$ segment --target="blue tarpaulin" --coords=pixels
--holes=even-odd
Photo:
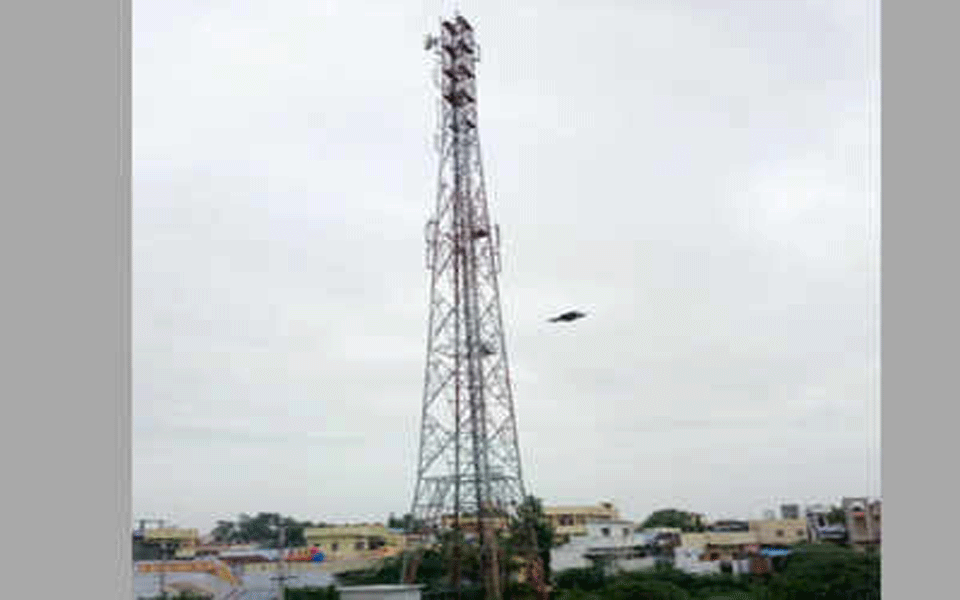
[[[761,555],[769,557],[780,557],[789,555],[792,551],[785,549],[762,549],[760,552]]]

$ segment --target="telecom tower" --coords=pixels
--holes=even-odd
[[[489,600],[502,598],[497,529],[516,509],[525,496],[497,280],[500,269],[499,228],[490,221],[484,184],[478,129],[476,67],[480,57],[472,26],[460,15],[440,22],[440,36],[427,36],[426,49],[434,53],[437,66],[435,78],[440,91],[438,145],[439,159],[436,210],[426,227],[427,267],[431,274],[428,334],[416,487],[411,512],[429,539],[435,540],[442,531],[454,533],[453,582],[458,591],[460,583],[459,560],[461,533],[477,534],[480,544],[484,591]],[[416,558],[403,577],[410,582],[415,575]]]

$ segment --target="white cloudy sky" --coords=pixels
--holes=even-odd
[[[712,516],[749,516],[783,501],[830,501],[844,495],[879,494],[878,332],[878,12],[876,0],[516,0],[459,3],[482,43],[480,115],[491,210],[501,225],[505,263],[501,283],[527,485],[550,504],[612,500],[631,518],[666,505],[701,510]],[[240,512],[278,511],[313,520],[377,519],[407,510],[412,490],[423,368],[427,294],[422,235],[434,194],[434,92],[422,37],[454,3],[375,0],[137,0],[134,4],[134,512],[204,528]],[[587,309],[592,316],[569,327],[548,326],[544,317],[571,307]]]

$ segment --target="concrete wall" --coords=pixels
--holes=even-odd
[[[552,571],[557,572],[577,568],[586,568],[590,566],[591,562],[584,557],[582,552],[577,549],[567,548],[555,548],[551,550],[550,566]]]
[[[639,571],[653,569],[656,563],[656,558],[649,556],[644,558],[626,559],[619,560],[614,564],[614,568],[622,571],[629,572]]]
[[[178,587],[183,584],[213,592],[216,598],[224,598],[232,591],[237,591],[236,600],[261,600],[272,597],[276,593],[277,583],[272,578],[276,573],[274,564],[274,570],[256,568],[240,574],[240,587],[236,588],[214,575],[203,573],[166,573],[165,578],[166,587],[171,594],[175,594]],[[297,577],[286,582],[287,588],[310,587],[326,587],[335,583],[334,577],[316,566],[288,569],[288,573]],[[133,580],[134,588],[134,598],[153,597],[159,595],[159,574],[138,572],[135,568]]]
[[[720,561],[702,561],[698,559],[691,559],[685,556],[675,557],[674,568],[692,574],[711,574],[720,573]]]
[[[749,531],[755,535],[759,544],[764,545],[792,545],[808,541],[808,530],[806,520],[802,518],[792,519],[754,520],[749,522]]]
[[[755,545],[759,543],[758,537],[755,532],[704,532],[700,533],[685,533],[681,534],[681,546],[693,548],[704,548],[708,546],[725,547]]]
[[[724,561],[703,561],[683,557],[675,559],[674,568],[688,573],[697,575],[718,574],[722,572]],[[751,561],[747,559],[725,561],[732,568],[732,574],[749,574],[751,570]]]
[[[169,541],[198,544],[199,542],[199,531],[195,529],[169,528],[154,528],[152,529],[146,529],[143,534],[144,540],[151,541]]]
[[[379,524],[366,524],[332,527],[308,528],[304,530],[304,536],[309,547],[317,547],[329,560],[368,558],[390,554],[402,549],[405,544],[405,538],[403,534]]]
[[[881,501],[871,501],[867,498],[843,498],[842,507],[845,513],[847,530],[850,544],[855,547],[866,547],[879,545],[881,538]]]
[[[611,503],[602,503],[592,506],[544,506],[544,512],[558,537],[586,535],[586,526],[588,522],[620,520],[618,511]]]
[[[342,600],[420,600],[422,586],[412,585],[374,585],[370,586],[346,586],[337,588],[341,596]]]
[[[587,555],[622,555],[612,558],[611,569],[632,570],[646,568],[653,565],[652,557],[633,557],[621,556],[630,552],[632,548],[639,546],[649,546],[651,539],[638,531],[634,522],[612,520],[605,522],[592,522],[584,525],[585,534],[573,537],[566,543],[551,549],[551,569],[556,572],[574,568],[585,568],[593,564]]]

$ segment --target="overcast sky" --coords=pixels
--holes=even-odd
[[[704,511],[711,517],[751,517],[788,500],[803,503],[880,492],[878,341],[879,185],[878,2],[874,0],[516,0],[459,2],[481,43],[479,124],[492,216],[501,224],[504,262],[500,284],[527,487],[550,504],[612,501],[631,519],[668,506]],[[417,449],[428,295],[422,233],[435,193],[435,91],[422,38],[455,3],[384,0],[135,0],[134,5],[134,474],[133,514],[204,528],[241,512],[276,511],[315,521],[381,520],[410,506]],[[586,309],[590,318],[559,328],[544,319],[568,308]]]

